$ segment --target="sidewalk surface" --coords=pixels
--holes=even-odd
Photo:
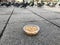
[[[0,34],[2,34],[3,29],[4,31],[2,36],[0,36],[0,45],[60,45],[60,14],[56,12],[48,10],[42,9],[44,8],[32,7],[27,7],[26,9],[24,8],[20,8],[14,7],[16,8],[12,7],[7,7],[9,8],[0,8]],[[26,24],[27,25],[28,24],[34,24],[39,26],[40,28],[40,29],[39,33],[35,36],[29,36],[24,33],[23,28]],[[10,17],[10,19],[8,18]],[[7,20],[9,19],[9,21]],[[8,21],[8,24],[7,22]],[[7,28],[4,28],[5,27]]]
[[[60,12],[60,6],[51,7],[45,6],[44,7],[43,9],[50,10],[48,11]]]

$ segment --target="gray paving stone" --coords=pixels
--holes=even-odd
[[[16,22],[17,22],[21,21],[19,22],[24,21],[33,21],[31,22],[42,20],[44,19],[41,19],[37,16],[33,14],[29,15],[31,14],[21,14],[19,15],[12,15],[11,19],[10,19],[9,23]],[[13,19],[13,20],[12,21],[12,19]]]
[[[45,10],[41,8],[28,8],[31,10],[43,17],[48,20],[60,26],[60,13],[47,10]]]
[[[44,19],[38,17],[39,17],[35,15],[26,9],[23,9],[23,8],[21,9],[21,8],[15,8],[14,12],[13,13],[12,17],[11,18],[8,25],[7,26],[3,35],[0,41],[0,45],[60,45],[59,41],[60,42],[60,28],[57,27],[52,24],[44,20]],[[39,32],[36,36],[29,36],[24,33],[23,28],[25,25],[27,25],[27,24],[35,24],[35,25],[38,25],[41,29]],[[51,17],[54,19],[55,17],[57,18],[57,17],[59,17],[59,15],[57,17],[54,15],[53,11],[51,15],[46,15],[47,13],[50,14],[51,12],[48,12],[42,9],[40,9],[38,10],[38,14],[40,14],[40,12],[43,17],[45,17],[46,19],[52,20]],[[35,8],[33,9],[32,7],[31,10],[35,11],[37,13],[37,11],[36,11],[38,8],[37,9]],[[46,16],[43,16],[43,12]],[[39,12],[39,11],[41,11]],[[46,16],[48,16],[46,17]],[[53,15],[52,15],[53,14]],[[54,16],[55,16],[55,17]],[[59,21],[58,21],[59,22]]]
[[[18,11],[16,12],[16,10],[19,10],[17,8],[15,8],[14,13],[16,13],[16,15],[14,14],[12,16],[6,29],[5,30],[4,34],[3,35],[1,39],[1,45],[44,45],[45,44],[45,45],[50,45],[50,44],[57,44],[52,42],[52,43],[49,43],[48,41],[52,40],[51,38],[49,38],[50,35],[54,34],[53,32],[59,31],[59,28],[48,22],[43,19],[42,19],[35,15],[31,13],[30,11],[26,10],[26,12],[24,12],[22,11],[23,13],[21,13],[21,11]],[[23,27],[28,24],[35,24],[35,25],[38,25],[42,29],[39,32],[36,36],[29,36],[25,34],[23,30]],[[47,37],[48,39],[47,41],[45,41]],[[22,8],[21,10],[23,10]],[[26,12],[28,12],[27,14]],[[28,13],[30,13],[29,15]],[[33,20],[35,20],[34,22]],[[59,45],[59,43],[57,43]],[[58,40],[56,39],[59,42]],[[18,13],[18,12],[20,12]],[[21,13],[21,14],[20,14]],[[53,37],[54,37],[54,36]],[[55,40],[55,39],[54,39]]]
[[[45,45],[60,45],[60,31],[56,30],[58,31],[55,31],[51,34],[44,40],[42,40],[42,43]]]
[[[57,19],[53,20],[49,20],[52,22],[59,26],[60,26],[60,19]]]
[[[18,22],[21,21],[19,22],[26,21],[32,21],[32,22],[36,21],[43,20],[43,19],[35,15],[26,9],[15,8],[15,9],[9,22],[10,23]],[[21,10],[23,11],[18,11]],[[12,21],[12,19],[13,19],[13,20]]]
[[[5,25],[5,24],[7,21],[10,15],[0,15],[0,35],[2,31]]]
[[[43,45],[42,41],[45,43],[46,42],[42,40],[46,40],[44,39],[46,38],[55,31],[59,30],[58,29],[58,28],[51,24],[45,21],[35,22],[20,22],[20,21],[16,23],[11,23],[13,24],[9,23],[4,33],[2,38],[1,39],[1,45],[41,45],[39,44]],[[37,35],[35,36],[29,36],[24,33],[23,29],[24,25],[28,25],[26,24],[34,24],[38,25],[41,29]],[[52,40],[51,38],[50,40]],[[48,41],[49,41],[49,40],[48,39]],[[47,43],[48,45],[48,42]],[[50,44],[50,43],[49,42],[49,44]]]
[[[10,15],[12,10],[14,9],[10,7],[8,8],[0,8],[0,15]]]
[[[13,8],[9,9],[11,8],[0,8],[0,35],[2,31],[10,15]]]
[[[60,14],[58,13],[52,12],[54,11],[45,10],[41,8],[28,8],[31,10],[43,17],[49,20],[56,19],[56,18],[60,18]]]
[[[6,25],[2,23],[0,23],[0,35],[2,31],[4,26]]]
[[[31,12],[26,9],[22,8],[15,8],[13,14],[20,14],[24,13],[22,14],[26,13],[30,14]]]
[[[0,23],[6,23],[6,22],[8,19],[10,15],[0,15]]]

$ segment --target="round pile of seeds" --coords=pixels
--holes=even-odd
[[[25,25],[27,26],[23,26],[25,27],[23,28],[26,33],[30,35],[34,35],[38,33],[40,29],[39,26],[35,25]]]

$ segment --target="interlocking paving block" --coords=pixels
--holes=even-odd
[[[53,25],[48,22],[44,21],[36,22],[20,22],[20,21],[16,23],[9,23],[1,39],[1,45],[41,45],[39,44],[44,45],[42,44],[47,42],[43,41],[44,40],[48,37],[59,29],[58,27],[57,29],[57,27]],[[28,24],[34,24],[38,25],[41,29],[37,35],[35,36],[29,36],[24,33],[23,28],[26,24],[27,25]],[[50,40],[52,40],[51,38]],[[48,41],[49,41],[49,40],[48,39]],[[59,41],[58,40],[58,42],[59,42]],[[48,45],[48,42],[47,43]],[[50,43],[49,42],[49,44],[50,44]],[[54,42],[54,44],[55,44],[55,43]]]

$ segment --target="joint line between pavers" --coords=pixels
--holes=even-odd
[[[30,11],[34,14],[45,20],[54,25],[58,27],[59,29],[60,27],[60,26],[54,23],[43,17],[35,12],[31,11],[33,10],[27,9]]]
[[[4,29],[3,27],[2,31],[0,35],[0,39],[1,39],[5,30],[10,19],[12,15],[15,8],[14,8],[11,13],[6,23],[5,24]]]

